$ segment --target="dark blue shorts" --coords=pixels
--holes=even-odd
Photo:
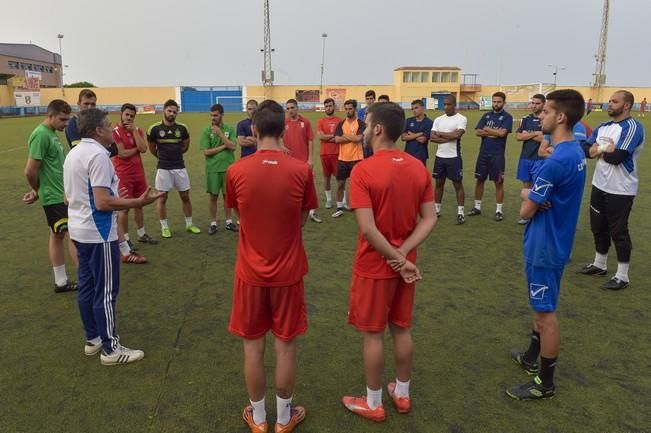
[[[527,280],[529,300],[532,309],[536,312],[552,312],[556,311],[560,287],[560,283],[564,268],[549,268],[534,266],[529,263],[525,263],[525,272]]]
[[[463,162],[461,156],[450,158],[442,158],[437,156],[435,159],[433,171],[433,177],[436,179],[443,179],[447,178],[455,182],[462,180],[463,176]]]
[[[505,158],[504,154],[480,153],[478,156],[475,171],[475,178],[481,181],[485,181],[488,177],[488,179],[497,183],[502,183],[504,179],[505,163]]]
[[[520,159],[518,165],[516,178],[523,182],[533,182],[544,160],[534,160]]]

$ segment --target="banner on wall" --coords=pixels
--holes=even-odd
[[[338,110],[343,109],[343,105],[346,99],[346,88],[327,88],[325,91],[325,98],[323,99],[332,98],[335,102],[335,104]]]
[[[320,90],[296,90],[295,94],[297,102],[311,102],[316,103],[320,102]]]
[[[40,92],[36,91],[37,92],[31,91],[15,91],[14,95],[16,102],[16,107],[36,107],[40,106]]]

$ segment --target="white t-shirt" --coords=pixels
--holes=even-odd
[[[445,114],[438,117],[434,120],[432,130],[434,132],[440,132],[449,133],[459,129],[466,131],[467,125],[467,118],[459,113],[454,114],[456,115],[450,116]],[[439,143],[437,149],[436,156],[442,158],[451,158],[461,156],[460,146],[461,140],[459,137],[459,139],[443,143]]]
[[[92,187],[101,187],[109,189],[111,195],[117,196],[118,180],[109,156],[110,152],[102,145],[93,139],[83,138],[81,142],[70,151],[64,162],[64,186],[65,194],[68,200],[68,229],[71,239],[81,243],[98,243],[109,242],[117,240],[117,211],[101,211],[96,208],[93,195]]]

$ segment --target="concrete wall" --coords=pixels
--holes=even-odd
[[[394,87],[391,85],[323,85],[323,92],[325,93],[327,89],[346,89],[346,99],[356,99],[359,105],[364,102],[364,95],[367,90],[371,89],[375,91],[377,96],[383,94],[387,94],[394,101]],[[287,86],[272,86],[271,98],[279,102],[284,103],[287,99],[296,98],[296,90],[321,90],[319,85],[289,85]],[[265,99],[264,91],[264,87],[259,85],[246,86],[246,93],[243,98],[244,100],[254,99],[260,102]],[[321,95],[321,101],[328,96]]]
[[[99,105],[120,105],[127,102],[135,104],[162,104],[169,99],[175,99],[177,95],[175,87],[106,87],[92,89],[97,95]],[[49,88],[47,89],[41,89],[41,104],[45,106],[54,99],[63,99],[72,105],[76,105],[81,88]]]

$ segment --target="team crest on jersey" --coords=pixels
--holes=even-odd
[[[546,197],[548,189],[554,185],[549,181],[541,177],[537,177],[535,182],[532,188],[532,192],[542,197]]]
[[[160,130],[159,133],[160,137],[163,138],[165,137],[165,132],[164,130]]]
[[[400,162],[404,161],[404,158],[392,158],[393,162]]]
[[[540,284],[530,283],[529,289],[530,297],[531,299],[536,300],[543,300],[545,296],[545,292],[550,288],[546,285]]]
[[[179,129],[177,129],[174,134],[176,138],[180,138],[181,137],[181,133]]]
[[[225,131],[224,134],[225,137],[227,138],[231,137],[229,135],[229,131]]]
[[[505,116],[499,116],[498,120],[501,120],[499,121],[503,120],[503,117]]]
[[[304,123],[302,120],[300,123],[302,130],[304,127]]]

